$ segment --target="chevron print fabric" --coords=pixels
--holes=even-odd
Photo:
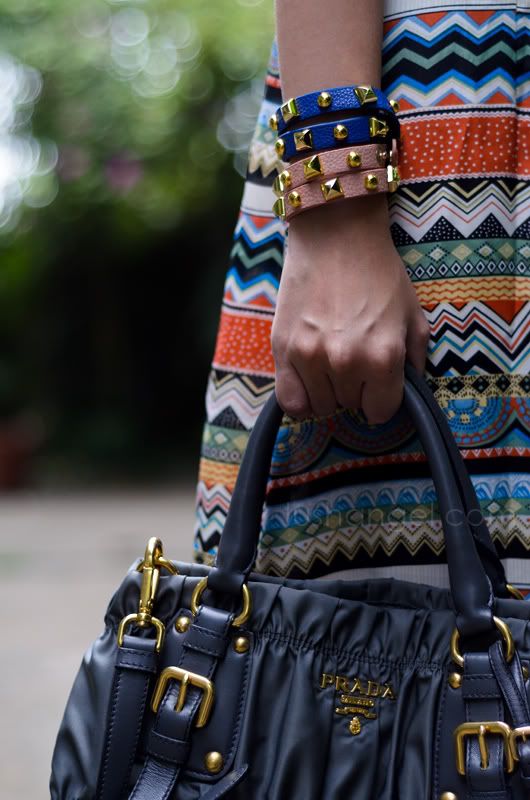
[[[388,196],[392,237],[431,326],[426,375],[468,465],[483,511],[512,583],[530,591],[530,197],[530,2],[463,3],[387,0],[385,6],[382,89],[400,104],[402,181],[397,192]],[[268,487],[256,569],[273,575],[297,577],[335,574],[360,577],[390,575],[447,586],[442,533],[436,497],[422,448],[403,410],[385,425],[368,426],[355,411],[341,410],[330,417],[295,421],[285,417],[276,444]],[[270,335],[289,227],[272,215],[272,182],[281,163],[274,150],[275,135],[268,127],[268,118],[282,100],[276,41],[272,43],[264,94],[248,156],[248,169],[227,272],[218,334],[206,396],[206,414],[197,493],[196,560],[213,562],[249,431],[275,384]]]

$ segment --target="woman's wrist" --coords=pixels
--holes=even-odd
[[[289,233],[313,236],[315,232],[324,233],[329,236],[338,235],[345,227],[349,229],[373,231],[379,234],[383,231],[390,233],[390,227],[388,207],[388,197],[386,193],[377,194],[351,198],[345,198],[333,201],[327,205],[322,205],[309,209],[293,218],[289,223]]]

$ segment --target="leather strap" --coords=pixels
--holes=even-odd
[[[516,651],[509,665],[504,656],[503,648],[501,642],[496,642],[490,646],[489,656],[491,667],[500,687],[506,705],[509,711],[514,728],[528,728],[530,724],[530,710],[519,655]],[[522,736],[517,742],[517,752],[519,760],[520,776],[521,781],[527,790],[530,790],[530,740]]]
[[[387,166],[388,162],[397,167],[397,149],[393,155],[393,159],[390,163],[388,147],[383,144],[362,144],[355,147],[354,153],[358,157],[354,161],[354,167],[350,158],[352,147],[342,147],[320,152],[312,156],[291,162],[287,169],[282,173],[284,177],[283,183],[279,180],[280,176],[276,177],[272,187],[279,197],[282,191],[295,189],[309,181],[324,178],[344,172],[352,171],[357,172],[362,169],[377,169]],[[320,174],[314,174],[317,167]],[[319,160],[315,166],[315,159]]]
[[[359,172],[342,173],[323,181],[307,183],[298,186],[296,190],[289,190],[283,196],[282,207],[284,211],[282,218],[288,221],[299,214],[312,208],[345,199],[386,192],[390,191],[386,167],[370,170],[363,170]],[[273,209],[277,208],[277,200]]]
[[[486,735],[485,739],[488,755],[488,763],[486,768],[482,761],[479,735],[473,734],[465,738],[465,761],[466,779],[468,792],[466,796],[467,800],[510,800],[512,795],[507,782],[505,768],[505,740],[497,734]],[[464,656],[464,671],[462,687],[462,694],[465,705],[467,722],[504,721],[504,708],[498,683],[492,671],[488,653],[469,653]]]
[[[278,133],[283,133],[294,120],[295,124],[312,117],[340,111],[352,111],[382,109],[395,116],[395,112],[385,94],[379,89],[375,87],[370,87],[375,95],[375,99],[362,103],[359,97],[355,92],[356,85],[350,85],[324,89],[297,96],[278,107],[275,114],[278,125]],[[330,103],[326,106],[319,105],[318,100],[322,92],[326,92],[330,97]],[[297,113],[293,115],[292,109],[295,108]]]
[[[203,697],[203,690],[192,684],[188,684],[184,707],[179,713],[175,709],[182,686],[179,681],[170,681],[163,697],[153,726],[148,735],[146,760],[129,800],[168,800],[177,782],[181,769],[186,763],[190,749],[190,740],[196,716]],[[183,639],[182,653],[177,666],[184,670],[212,681],[219,661],[223,659],[230,641],[229,634],[233,619],[232,613],[201,605],[198,612]]]
[[[399,139],[399,134],[389,123],[390,119],[373,111],[370,116],[359,116],[336,121],[311,125],[306,128],[300,128],[290,131],[285,131],[282,136],[276,142],[277,151],[284,162],[301,153],[308,153],[346,145],[379,142],[391,142],[392,138]],[[375,134],[370,134],[370,119],[374,119],[381,123],[386,123],[387,133]],[[297,134],[301,134],[305,131],[311,131],[306,137],[307,145],[296,147]],[[341,125],[347,130],[347,135],[339,140],[334,135],[334,131],[337,125]],[[284,148],[283,152],[279,152],[278,145],[279,141],[283,142]]]
[[[124,796],[139,740],[149,686],[152,676],[156,673],[158,657],[155,647],[156,643],[154,639],[141,638],[137,636],[125,635],[123,646],[118,648],[106,728],[106,735],[99,774],[96,800],[118,800]]]

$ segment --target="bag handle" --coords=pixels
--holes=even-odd
[[[423,395],[430,392],[426,382],[421,395],[411,381],[412,366],[408,364],[405,377],[403,403],[411,417],[427,457],[437,493],[443,525],[452,597],[457,616],[457,628],[464,638],[489,637],[495,634],[496,628],[493,619],[493,596],[492,586],[480,557],[467,517],[459,487],[455,464],[462,460],[461,454],[451,462],[441,432]],[[238,476],[217,554],[216,564],[209,573],[207,583],[210,590],[239,597],[254,563],[258,541],[265,494],[273,451],[283,413],[273,392],[262,410],[252,430]],[[479,507],[472,485],[467,487],[476,507]],[[414,383],[421,382],[420,376],[416,373]],[[448,424],[440,420],[441,427]]]

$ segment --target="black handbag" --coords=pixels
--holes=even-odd
[[[53,755],[51,794],[53,800],[214,800],[225,797],[240,800],[517,800],[530,797],[530,718],[527,663],[530,657],[529,605],[514,597],[483,520],[469,475],[443,415],[425,381],[407,363],[404,402],[428,458],[443,521],[451,590],[391,579],[354,581],[281,579],[252,573],[271,456],[282,414],[272,394],[253,429],[241,467],[214,568],[171,562],[164,556],[160,540],[150,539],[144,559],[130,570],[109,604],[103,633],[87,651],[69,697]]]

